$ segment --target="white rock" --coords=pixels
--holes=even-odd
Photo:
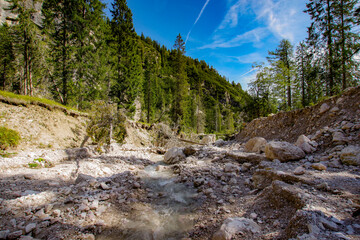
[[[168,164],[175,164],[182,161],[186,159],[186,157],[181,148],[177,148],[175,147],[170,149],[165,153],[164,158],[164,162]]]
[[[103,190],[109,190],[110,188],[105,182],[101,182],[101,184],[100,185]]]
[[[247,152],[251,152],[260,153],[265,151],[265,146],[267,143],[266,139],[265,139],[261,137],[256,137],[251,139],[245,144],[244,149]]]
[[[212,238],[212,240],[229,240],[236,234],[242,232],[249,231],[253,233],[253,234],[260,233],[261,229],[259,225],[252,220],[251,219],[243,218],[229,218],[224,221],[224,222],[220,228],[220,230],[215,233]]]

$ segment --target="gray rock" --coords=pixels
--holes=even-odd
[[[229,218],[224,221],[224,222],[220,228],[220,230],[215,233],[212,238],[212,240],[229,240],[236,234],[242,232],[247,232],[245,231],[251,232],[254,234],[260,233],[261,231],[261,227],[256,223],[253,220],[245,218]]]
[[[323,224],[323,226],[326,228],[333,231],[338,231],[339,228],[337,224],[322,217],[318,220]]]
[[[234,164],[230,163],[226,163],[224,168],[224,172],[231,173],[229,172],[234,172],[238,169],[237,168]]]
[[[86,181],[95,180],[95,181],[97,180],[93,177],[89,175],[83,174],[79,174],[75,182],[75,184],[78,184]]]
[[[263,154],[249,153],[242,152],[238,152],[234,153],[235,152],[228,152],[230,153],[226,153],[226,157],[231,158],[240,163],[252,163],[257,164],[263,161],[266,161],[267,159]]]
[[[338,145],[346,143],[348,141],[347,139],[342,132],[336,131],[338,132],[334,132],[333,135],[333,140],[332,138],[333,143],[338,144]]]
[[[23,233],[22,230],[19,230],[8,234],[8,237],[6,238],[11,239],[15,239],[19,238],[22,234]]]
[[[304,151],[300,148],[294,145],[287,142],[281,142],[273,141],[266,144],[265,151],[266,157],[272,160],[277,159],[278,159],[282,162],[286,162],[294,160],[298,160],[303,158],[306,156],[305,155]]]
[[[2,230],[4,231],[0,231],[0,239],[3,240],[7,239],[8,236],[10,232],[9,230]]]
[[[305,174],[306,170],[302,167],[301,166],[297,167],[294,171],[294,174],[297,175],[301,175]]]
[[[313,152],[317,149],[316,148],[312,146],[312,142],[309,138],[304,135],[300,135],[302,136],[299,136],[295,144],[297,147],[301,148],[304,152],[309,153]]]
[[[26,224],[25,231],[26,234],[29,233],[35,229],[37,225],[36,223],[29,223],[27,226]]]
[[[340,158],[343,164],[356,166],[360,166],[360,147],[358,146],[348,146],[342,150],[340,154]]]
[[[338,239],[341,240],[341,239],[346,240],[352,240],[343,233],[341,232],[337,232],[332,234]]]
[[[215,146],[220,147],[224,146],[226,142],[222,139],[217,140],[214,144]]]
[[[186,158],[185,154],[184,154],[182,149],[174,147],[174,148],[169,149],[165,154],[164,157],[164,162],[167,164],[175,164],[185,160]]]
[[[196,150],[191,146],[186,147],[184,148],[183,152],[186,156],[190,156],[195,154],[196,152]]]
[[[248,152],[260,153],[265,151],[265,146],[267,143],[266,139],[265,139],[261,137],[256,137],[251,139],[245,144],[244,149],[247,153]]]
[[[330,109],[330,107],[327,103],[323,103],[320,108],[319,112],[320,114],[324,113]]]

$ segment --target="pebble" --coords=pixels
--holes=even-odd
[[[345,234],[341,232],[337,232],[333,234],[340,240],[341,239],[347,240],[349,240],[351,239],[346,236],[345,235]]]
[[[100,187],[104,190],[108,190],[111,188],[104,182],[103,181],[100,185]]]
[[[255,213],[251,213],[250,216],[251,219],[256,219],[258,215]]]
[[[294,174],[297,175],[301,175],[305,174],[306,170],[302,167],[301,166],[297,167],[294,171]]]

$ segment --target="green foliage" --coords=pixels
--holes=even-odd
[[[33,162],[29,163],[28,162],[28,167],[31,168],[43,168],[43,167],[47,168],[51,168],[55,166],[53,163],[43,158],[37,158],[33,160]]]
[[[59,103],[55,101],[44,98],[35,97],[26,95],[19,95],[11,92],[3,91],[0,90],[0,96],[1,96],[7,99],[13,99],[18,100],[21,102],[19,103],[32,104],[36,104],[41,103],[47,105],[61,108],[74,111],[78,111],[77,109],[66,106]]]
[[[20,135],[17,131],[4,127],[0,127],[0,148],[1,150],[5,150],[9,148],[10,147],[16,147],[19,143],[21,139]]]
[[[125,123],[126,119],[120,111],[118,111],[116,104],[111,104],[104,101],[96,101],[92,106],[92,108],[90,116],[90,120],[87,127],[87,133],[98,146],[99,150],[103,145],[109,146],[112,139],[121,144],[126,136],[126,132]]]

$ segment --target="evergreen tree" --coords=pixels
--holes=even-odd
[[[13,44],[13,40],[10,27],[5,23],[4,25],[0,26],[0,40],[1,38],[0,45],[0,88],[1,90],[5,90],[6,88],[12,81],[15,69],[14,67],[15,63],[14,64],[15,57]]]
[[[280,43],[277,49],[273,52],[269,50],[269,55],[268,59],[276,73],[277,86],[287,100],[287,106],[290,110],[292,107],[292,95],[293,75],[294,77],[293,68],[293,47],[289,40],[284,39]]]
[[[75,69],[74,56],[74,48],[73,41],[75,37],[76,24],[74,24],[78,14],[82,14],[77,11],[81,5],[78,0],[45,0],[43,3],[42,13],[45,18],[44,21],[44,31],[50,38],[48,43],[50,46],[51,55],[52,57],[50,61],[53,68],[51,72],[51,78],[54,84],[53,87],[58,94],[61,103],[68,104],[69,98],[73,97],[73,74]]]
[[[183,116],[185,107],[185,100],[188,95],[188,89],[189,87],[187,81],[187,76],[185,71],[186,63],[184,56],[185,52],[185,43],[183,40],[181,35],[179,34],[176,39],[174,46],[175,56],[174,64],[175,84],[174,92],[175,96],[174,95],[173,112],[173,122],[179,126]]]
[[[20,89],[22,94],[27,95],[33,95],[34,88],[33,83],[34,73],[38,67],[37,65],[39,56],[39,48],[41,45],[39,35],[39,29],[35,22],[33,21],[35,12],[35,3],[39,1],[35,0],[31,0],[30,5],[24,0],[9,0],[10,4],[9,10],[13,13],[18,15],[15,21],[18,22],[13,29],[14,29],[13,33],[14,46],[16,54],[17,55],[21,56],[19,68],[17,69],[21,69],[20,84]]]

